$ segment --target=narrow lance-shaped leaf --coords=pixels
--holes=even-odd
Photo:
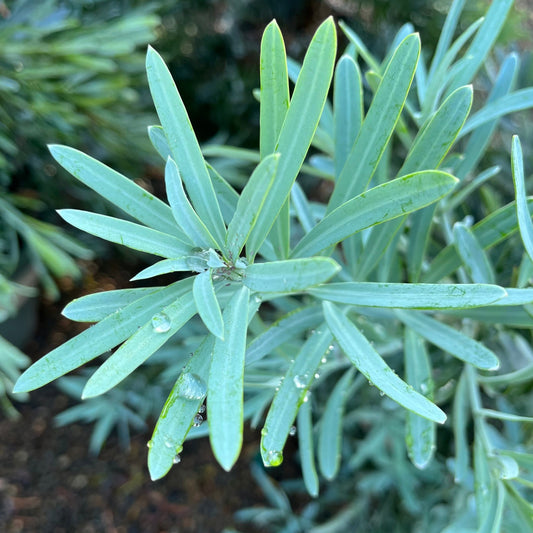
[[[463,49],[468,40],[472,37],[482,24],[484,18],[480,18],[469,26],[454,42],[444,55],[438,67],[434,73],[430,73],[429,79],[422,108],[422,116],[424,120],[432,113],[439,103],[439,99],[443,92],[447,81],[452,77],[454,72],[461,66],[461,62],[464,58],[460,60],[452,67],[451,66],[461,49]]]
[[[353,367],[345,372],[341,379],[337,382],[328,399],[321,419],[317,453],[321,473],[326,479],[331,480],[335,478],[340,467],[342,447],[342,432],[344,416],[344,406],[348,389],[353,379],[355,368]]]
[[[160,126],[148,126],[148,132],[149,138],[152,144],[164,161],[166,162],[171,155],[170,149],[162,127]]]
[[[172,77],[162,58],[153,48],[149,46],[146,58],[146,68],[151,94],[172,155],[180,170],[188,192],[196,211],[217,242],[224,243],[225,228],[220,209],[201,151],[186,110]]]
[[[522,151],[519,139],[517,135],[513,136],[511,158],[513,179],[516,197],[516,207],[519,229],[525,249],[530,259],[533,259],[533,224],[531,220],[527,203],[524,174]]]
[[[464,223],[458,222],[454,224],[453,231],[454,241],[459,254],[462,259],[469,274],[474,283],[495,283],[495,276],[493,268],[483,249],[470,229]]]
[[[100,292],[83,296],[72,301],[63,309],[62,314],[67,318],[74,321],[85,322],[98,322],[114,312],[134,302],[139,299],[162,289],[162,287],[148,287],[142,288],[115,290]]]
[[[469,403],[468,385],[465,371],[463,371],[458,381],[453,402],[453,428],[455,447],[454,480],[457,484],[467,485],[470,471],[469,467],[470,461],[469,439],[467,434],[471,411]]]
[[[310,205],[302,188],[296,181],[291,190],[291,202],[301,226],[305,233],[311,230],[314,226],[315,222]]]
[[[246,364],[249,365],[260,359],[267,354],[272,352],[282,344],[293,339],[298,335],[311,328],[316,328],[323,318],[321,307],[311,305],[294,310],[283,316],[275,322],[264,332],[256,336],[250,343],[247,348],[246,357]]]
[[[497,118],[487,122],[482,126],[478,126],[468,140],[464,149],[462,160],[455,171],[455,175],[462,181],[471,171],[475,169],[478,163],[483,156],[493,134],[498,124],[499,120]],[[519,68],[519,59],[517,53],[510,53],[505,59],[499,70],[498,75],[490,91],[485,105],[488,105],[509,93],[515,83]]]
[[[516,213],[516,205],[514,201],[495,211],[473,226],[472,231],[481,246],[486,250],[506,239],[518,230],[518,223]],[[422,275],[422,281],[430,283],[436,282],[452,273],[461,266],[461,260],[453,242],[442,250],[432,262],[428,271]],[[533,199],[528,198],[527,202],[530,215],[533,214]]]
[[[449,96],[417,136],[402,168],[400,174],[406,173],[421,168],[438,168],[455,141],[470,111],[472,100],[472,86],[466,86],[458,89]],[[435,205],[431,205],[412,214],[407,256],[408,272],[411,281],[418,281],[420,274],[430,234]]]
[[[508,114],[533,107],[533,88],[528,88],[509,93],[496,100],[486,105],[481,109],[470,117],[460,134],[461,137],[473,131],[480,126],[488,122]]]
[[[507,293],[504,288],[494,285],[470,284],[417,284],[395,283],[357,282],[342,282],[338,283],[331,283],[308,289],[308,293],[325,300],[358,306],[393,308],[422,309],[468,308],[488,305],[506,297]]]
[[[343,55],[336,66],[334,86],[334,121],[335,143],[335,175],[339,176],[345,164],[352,147],[360,130],[363,118],[363,95],[361,74],[356,62],[349,55]]]
[[[303,257],[313,255],[343,240],[349,236],[370,226],[390,220],[426,206],[444,196],[453,189],[457,181],[452,175],[440,171],[422,171],[395,179],[374,188],[346,202],[327,215],[308,233],[303,237],[293,251],[292,257]]]
[[[417,64],[420,48],[420,41],[418,35],[411,35],[404,40],[397,49],[387,68],[364,121],[359,132],[357,139],[338,178],[327,209],[331,211],[355,196],[363,192],[375,171],[399,118],[411,84]]]
[[[131,222],[107,216],[74,209],[62,209],[57,212],[68,223],[86,232],[101,238],[133,249],[164,257],[175,257],[190,254],[191,246],[181,241],[173,235],[165,233]]]
[[[159,310],[192,289],[192,278],[175,283],[161,290],[135,301],[123,308],[113,313],[91,328],[81,333],[50,352],[25,371],[16,383],[14,392],[30,391],[46,384],[80,366],[118,345],[133,334],[138,328],[143,326]]]
[[[257,292],[295,292],[303,290],[311,286],[323,283],[335,275],[340,269],[339,265],[332,259],[323,257],[310,258],[268,262],[264,263],[256,263],[247,267],[244,273],[243,284]]]
[[[193,294],[198,312],[204,323],[211,333],[217,337],[223,339],[224,326],[220,307],[215,292],[212,281],[211,270],[208,270],[197,275],[194,280],[193,287]]]
[[[260,154],[261,160],[276,151],[276,146],[279,136],[289,105],[289,88],[286,53],[282,35],[275,19],[266,28],[263,34],[261,45],[260,70],[261,74],[260,123]],[[284,258],[288,255],[290,233],[288,200],[287,199],[274,224],[270,238],[277,252],[277,257]],[[264,176],[263,176],[269,189],[273,182]],[[247,249],[249,257],[255,255],[255,250]],[[253,215],[253,208],[246,212]],[[253,226],[247,231],[247,236],[253,228]],[[265,195],[260,205],[267,199]],[[258,189],[256,184],[253,189]],[[256,215],[254,222],[258,219]]]
[[[237,205],[235,212],[227,230],[226,243],[229,257],[234,261],[238,258],[245,243],[260,215],[265,201],[269,193],[276,176],[276,172],[279,159],[279,154],[273,154],[264,158],[255,169],[241,193]]]
[[[466,60],[462,68],[455,76],[448,88],[448,94],[457,88],[471,82],[478,70],[483,64],[486,58],[493,46],[504,24],[507,14],[513,3],[513,0],[500,0],[491,4],[487,12],[482,25],[472,42],[464,54]]]
[[[423,341],[413,330],[406,328],[404,339],[404,353],[406,380],[412,387],[432,401],[434,388],[429,357]],[[436,446],[436,430],[435,423],[408,411],[406,419],[406,443],[409,457],[414,465],[420,469],[426,468],[432,460]]]
[[[239,291],[235,293],[226,307],[223,315],[224,327],[224,340],[217,338],[214,345],[208,383],[208,400],[207,407],[210,440],[214,455],[219,463],[225,470],[229,471],[237,459],[242,445],[243,417],[243,390],[244,362],[246,346],[247,319],[249,291],[246,287],[242,287]]]
[[[174,218],[183,231],[196,246],[202,248],[222,248],[215,240],[190,203],[183,188],[180,173],[174,160],[169,157],[166,163],[165,170],[165,181],[167,194]]]
[[[261,455],[265,466],[278,466],[283,461],[283,449],[291,427],[295,419],[300,405],[306,401],[308,390],[323,356],[327,352],[332,341],[332,336],[329,330],[325,326],[313,332],[302,346],[288,370],[275,395],[266,418],[265,424],[261,432]]]
[[[123,380],[144,362],[192,318],[196,312],[195,303],[190,293],[186,293],[156,313],[107,359],[87,381],[82,394],[82,398],[88,398],[105,393]]]
[[[169,395],[161,412],[152,437],[148,444],[148,467],[152,481],[161,478],[169,471],[174,462],[176,454],[180,452],[184,442],[207,392],[207,384],[210,364],[214,343],[214,337],[208,335],[186,364]]]
[[[277,22],[273,20],[266,27],[263,34],[261,44],[260,71],[261,88],[260,111],[260,156],[262,160],[274,151],[289,104],[289,91],[286,52],[283,38]]]
[[[428,77],[432,78],[435,71],[439,66],[446,52],[449,48],[452,40],[463,8],[466,0],[453,0],[452,4],[448,11],[437,45],[432,61],[429,72]]]
[[[318,496],[319,490],[319,482],[316,470],[314,456],[313,428],[312,423],[312,415],[311,402],[303,402],[298,411],[297,420],[297,431],[300,456],[300,462],[304,483],[309,494],[313,497]]]
[[[187,238],[176,225],[169,206],[121,174],[113,170],[102,163],[79,151],[66,146],[56,145],[49,145],[49,150],[56,161],[76,178],[128,214],[141,222],[162,232],[170,233],[188,243]]]
[[[329,302],[323,302],[323,308],[325,317],[329,327],[345,354],[361,373],[382,392],[407,409],[423,417],[438,423],[442,423],[446,420],[446,416],[442,410],[399,378],[375,350],[370,343],[353,323],[333,304]]]
[[[247,245],[248,258],[253,258],[267,236],[278,214],[282,208],[288,196],[306,155],[324,107],[332,76],[336,52],[336,38],[334,22],[330,17],[318,29],[311,42],[293,93],[290,105],[283,123],[275,151],[281,154],[276,179],[265,202],[261,215],[250,235]]]
[[[501,516],[503,504],[499,495],[500,490],[501,492],[500,482],[494,478],[491,470],[487,453],[483,446],[481,439],[477,435],[474,444],[474,463],[475,485],[475,494],[478,524],[478,531],[483,533],[487,532],[500,531]]]
[[[411,311],[399,310],[395,312],[400,320],[430,342],[457,358],[483,370],[496,370],[499,366],[499,362],[497,356],[490,350],[480,343],[449,326],[438,321],[424,314]]]
[[[136,281],[146,279],[160,275],[175,272],[182,272],[186,271],[199,272],[203,272],[208,268],[207,263],[207,258],[197,254],[175,258],[162,260],[142,270],[129,281]]]

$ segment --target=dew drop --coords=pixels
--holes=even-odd
[[[173,445],[172,444],[170,441],[165,441],[165,447],[170,448],[172,448]]]
[[[311,394],[310,391],[307,391],[303,399],[303,401],[304,403],[308,402]]]
[[[291,427],[289,431],[289,435],[291,436],[295,436],[297,431],[296,425],[295,427],[294,425],[292,426]]]
[[[204,421],[204,420],[201,414],[196,414],[193,420],[193,426],[195,427],[199,427]]]
[[[200,414],[201,414],[205,413],[206,409],[206,406],[203,404],[199,407],[198,412]]]
[[[192,400],[196,400],[204,398],[206,394],[207,390],[206,384],[202,378],[195,374],[186,372],[182,376],[178,394],[182,397],[188,399]]]
[[[424,382],[423,381],[420,385],[420,392],[425,395],[426,394],[427,394],[429,389],[427,384]]]
[[[379,391],[379,393],[380,397],[384,397],[385,395],[386,394],[382,391]]]
[[[302,389],[306,387],[307,383],[307,376],[305,375],[295,375],[293,378],[294,386],[295,384],[296,388]]]
[[[181,458],[179,454],[176,454],[174,458],[173,459],[173,464],[179,464],[181,462]]]
[[[165,333],[169,331],[171,327],[171,321],[169,317],[165,313],[161,312],[153,316],[151,322],[153,328],[155,332],[160,333]]]
[[[327,362],[327,357],[323,357],[321,360],[321,363],[324,364]]]
[[[148,448],[152,448],[154,443],[153,444],[153,440],[149,440],[146,445],[147,445]]]
[[[271,450],[269,450],[266,454],[266,459],[265,463],[267,467],[268,466],[272,467],[277,466],[281,464],[283,460],[283,455],[281,451]]]
[[[268,433],[268,429],[265,427],[264,426],[261,430],[261,435],[264,437],[266,437]]]
[[[316,379],[319,379],[320,377],[320,375],[317,371],[314,375],[315,380]]]

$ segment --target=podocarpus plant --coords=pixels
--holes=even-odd
[[[532,510],[514,481],[530,486],[529,475],[518,468],[532,464],[526,449],[487,421],[494,417],[510,424],[532,419],[501,411],[511,408],[511,399],[486,410],[482,394],[532,376],[531,351],[522,362],[508,348],[519,340],[505,329],[533,327],[528,309],[533,293],[527,286],[532,263],[525,255],[516,278],[508,279],[493,267],[486,251],[500,242],[510,243],[519,229],[527,251],[532,251],[531,201],[526,198],[519,140],[512,141],[516,200],[472,225],[458,221],[457,208],[469,194],[498,170],[490,169],[469,182],[500,115],[531,104],[531,93],[512,93],[516,56],[505,59],[486,106],[469,118],[473,92],[470,83],[491,48],[512,2],[494,1],[485,19],[475,23],[451,43],[463,2],[454,1],[429,72],[420,58],[420,40],[408,25],[401,30],[384,62],[378,62],[347,27],[342,27],[370,69],[365,76],[373,97],[365,114],[362,79],[352,48],[336,63],[336,27],[330,18],[317,29],[301,67],[288,63],[297,82],[290,96],[287,63],[282,36],[274,21],[266,28],[261,45],[260,154],[219,147],[200,149],[179,94],[161,57],[150,47],[147,57],[148,80],[161,125],[149,128],[150,139],[165,161],[167,205],[117,172],[73,148],[54,145],[49,149],[60,165],[138,222],[69,209],[59,211],[64,220],[89,233],[164,258],[133,277],[138,280],[178,271],[181,279],[165,287],[135,288],[99,293],[75,300],[63,310],[67,318],[98,323],[45,356],[24,373],[15,386],[19,392],[38,388],[118,346],[84,384],[83,398],[92,398],[111,390],[173,338],[184,343],[194,330],[192,357],[176,349],[174,360],[177,377],[148,445],[148,466],[153,480],[164,476],[177,460],[186,438],[208,433],[216,459],[228,471],[240,455],[244,418],[261,427],[261,456],[266,467],[281,464],[285,443],[297,420],[303,480],[310,494],[318,494],[312,416],[322,412],[317,451],[321,473],[329,480],[339,473],[344,405],[362,392],[366,381],[391,400],[387,406],[378,395],[368,402],[384,430],[405,412],[406,444],[394,441],[395,454],[404,445],[413,464],[422,470],[435,462],[436,426],[446,422],[445,410],[454,412],[455,478],[471,491],[468,422],[473,417],[475,495],[479,527],[497,531],[505,510],[526,525]],[[257,164],[240,194],[203,157],[208,155],[257,158]],[[311,202],[296,178],[305,173],[332,182],[333,192],[326,202]],[[470,134],[461,158],[448,154],[458,137]],[[304,162],[311,144],[323,153]],[[200,424],[206,399],[208,427]],[[334,72],[333,106],[327,98]],[[471,40],[466,53],[456,62],[457,53]],[[364,415],[352,404],[353,420]],[[326,399],[324,406],[314,404],[313,396]],[[320,387],[326,377],[331,390]]]

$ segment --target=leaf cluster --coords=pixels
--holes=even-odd
[[[81,397],[94,399],[114,388],[171,342],[185,338],[188,326],[201,327],[190,357],[174,366],[175,380],[148,445],[148,467],[153,480],[164,476],[177,461],[186,439],[208,434],[214,454],[223,469],[230,470],[240,454],[244,419],[261,429],[260,455],[265,467],[279,466],[287,439],[297,431],[303,487],[313,496],[319,495],[320,479],[359,480],[344,509],[327,524],[315,525],[320,507],[310,507],[306,525],[298,525],[283,493],[273,490],[261,469],[255,473],[290,530],[335,531],[358,515],[371,521],[372,497],[395,486],[408,513],[423,518],[431,502],[442,501],[459,512],[436,517],[451,528],[499,531],[504,523],[530,532],[532,507],[527,498],[531,483],[531,452],[521,426],[532,421],[516,396],[498,391],[530,383],[533,355],[522,330],[531,330],[533,227],[518,136],[513,139],[512,159],[515,199],[474,223],[457,208],[500,169],[477,169],[501,116],[531,106],[530,90],[513,91],[518,56],[505,57],[485,106],[470,115],[473,95],[472,81],[488,56],[512,2],[494,1],[485,16],[454,37],[464,1],[454,1],[430,65],[420,55],[420,39],[409,24],[401,28],[383,61],[373,56],[353,30],[340,23],[351,44],[337,63],[336,29],[331,17],[319,25],[301,66],[287,59],[282,34],[274,21],[266,27],[261,44],[260,145],[257,152],[228,147],[200,147],[177,88],[161,56],[150,47],[145,60],[149,85],[161,125],[149,127],[149,137],[165,163],[166,203],[111,168],[74,148],[53,144],[49,150],[60,165],[128,215],[124,219],[71,209],[59,211],[67,223],[103,239],[158,256],[160,260],[134,276],[137,281],[176,271],[181,278],[165,287],[140,287],[93,294],[74,301],[63,310],[66,317],[97,324],[47,354],[18,379],[15,391],[33,390],[114,349],[84,384]],[[240,193],[205,158],[213,154],[256,164]],[[515,277],[507,280],[491,257],[491,249],[510,250],[518,243],[525,249]],[[330,182],[332,195],[314,200],[306,189],[305,177]],[[434,501],[423,492],[433,477],[455,479],[457,490],[432,485]],[[366,463],[372,463],[376,471],[363,476]]]

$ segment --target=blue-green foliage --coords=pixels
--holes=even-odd
[[[512,83],[485,108],[468,119],[474,92],[470,84],[490,51],[512,2],[494,1],[484,20],[453,41],[463,2],[455,0],[431,66],[424,66],[418,34],[403,26],[383,62],[372,56],[352,29],[342,26],[352,44],[336,65],[336,28],[329,18],[316,31],[301,67],[287,62],[282,35],[275,21],[266,27],[261,48],[261,129],[259,153],[212,145],[207,153],[257,164],[240,194],[206,161],[178,91],[162,58],[149,47],[146,63],[151,93],[163,128],[151,128],[149,136],[164,159],[168,205],[89,156],[66,146],[51,146],[53,157],[76,177],[134,218],[134,222],[69,209],[60,213],[70,224],[101,237],[163,258],[135,279],[179,271],[182,278],[168,286],[85,296],[66,307],[65,315],[98,323],[45,356],[22,375],[14,390],[32,391],[116,347],[85,384],[81,395],[93,402],[173,343],[183,343],[192,327],[191,356],[172,365],[174,384],[148,444],[148,466],[153,480],[168,474],[187,438],[208,435],[218,463],[228,471],[239,457],[244,419],[262,427],[260,453],[264,466],[279,466],[287,439],[297,431],[303,477],[296,485],[316,497],[320,489],[319,474],[340,484],[322,487],[345,507],[320,527],[319,505],[313,503],[296,518],[286,497],[255,465],[255,474],[273,507],[242,512],[240,518],[267,522],[283,531],[342,531],[355,520],[389,531],[397,527],[388,518],[396,504],[390,499],[374,513],[374,499],[386,491],[398,494],[419,531],[464,530],[499,531],[501,526],[531,532],[533,506],[527,502],[532,457],[526,426],[533,421],[519,393],[533,376],[533,352],[517,328],[531,330],[531,259],[526,253],[513,278],[508,278],[489,250],[497,244],[505,251],[523,245],[530,254],[531,220],[518,138],[513,141],[513,172],[517,199],[487,215],[464,217],[465,189],[486,179],[475,165],[456,178],[463,161],[481,160],[478,150],[485,147],[499,118],[513,107],[496,104],[514,101]],[[301,178],[305,173],[331,182],[332,196],[311,200]],[[288,75],[298,78],[288,101]],[[362,107],[365,92],[374,97],[367,110]],[[469,134],[465,142],[457,142],[463,127]],[[506,76],[514,77],[510,63],[504,63]],[[527,92],[521,108],[533,105]],[[365,87],[359,70],[368,67]],[[334,78],[333,105],[327,98]],[[207,401],[207,424],[200,425]],[[307,158],[311,146],[319,153]],[[361,472],[370,463],[374,472]]]

